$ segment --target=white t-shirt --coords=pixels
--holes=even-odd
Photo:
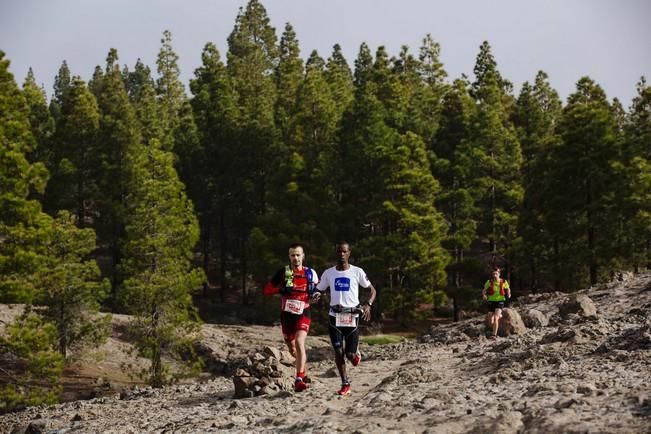
[[[359,287],[368,288],[371,284],[366,274],[362,268],[349,264],[348,270],[337,270],[334,266],[325,270],[322,275],[317,287],[318,291],[324,291],[330,287],[330,306],[340,305],[344,307],[356,307],[359,303]]]

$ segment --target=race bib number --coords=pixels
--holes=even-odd
[[[302,301],[292,299],[288,299],[285,303],[284,311],[294,314],[298,314],[296,315],[302,314],[305,306],[305,303]]]
[[[355,327],[356,325],[355,321],[355,317],[353,313],[336,313],[336,326],[339,327]]]

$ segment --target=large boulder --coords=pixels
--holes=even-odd
[[[571,296],[567,301],[559,306],[559,312],[562,318],[568,318],[572,313],[583,317],[595,317],[597,312],[594,302],[587,296],[583,294],[577,294]]]
[[[498,326],[498,336],[507,336],[515,334],[522,334],[526,332],[526,327],[519,313],[514,308],[504,308]],[[490,331],[491,327],[487,317],[486,320],[486,326]]]
[[[529,328],[534,328],[545,327],[549,324],[549,320],[545,314],[540,311],[536,309],[529,309],[523,312],[522,318],[525,325]]]

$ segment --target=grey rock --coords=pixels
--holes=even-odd
[[[277,360],[281,360],[281,351],[278,349],[274,347],[266,346],[263,351],[266,354],[272,357]]]
[[[519,314],[515,309],[509,308],[503,309],[503,313],[502,317],[499,322],[498,333],[501,336],[518,335],[526,333],[526,327]]]
[[[39,420],[35,420],[31,422],[30,422],[25,431],[25,434],[41,434],[46,432],[47,422],[46,420],[40,419]]]
[[[583,294],[578,294],[570,296],[569,300],[559,306],[559,312],[562,317],[566,318],[573,314],[585,317],[589,317],[596,316],[597,312],[594,302],[587,296]]]
[[[536,309],[528,309],[522,314],[522,319],[524,323],[528,328],[532,328],[545,327],[549,324],[549,319],[540,311]]]

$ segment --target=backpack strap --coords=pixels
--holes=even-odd
[[[315,286],[313,282],[313,271],[311,268],[307,267],[304,266],[305,272],[305,276],[307,281],[307,285],[306,288],[309,295],[313,294],[315,290]]]

